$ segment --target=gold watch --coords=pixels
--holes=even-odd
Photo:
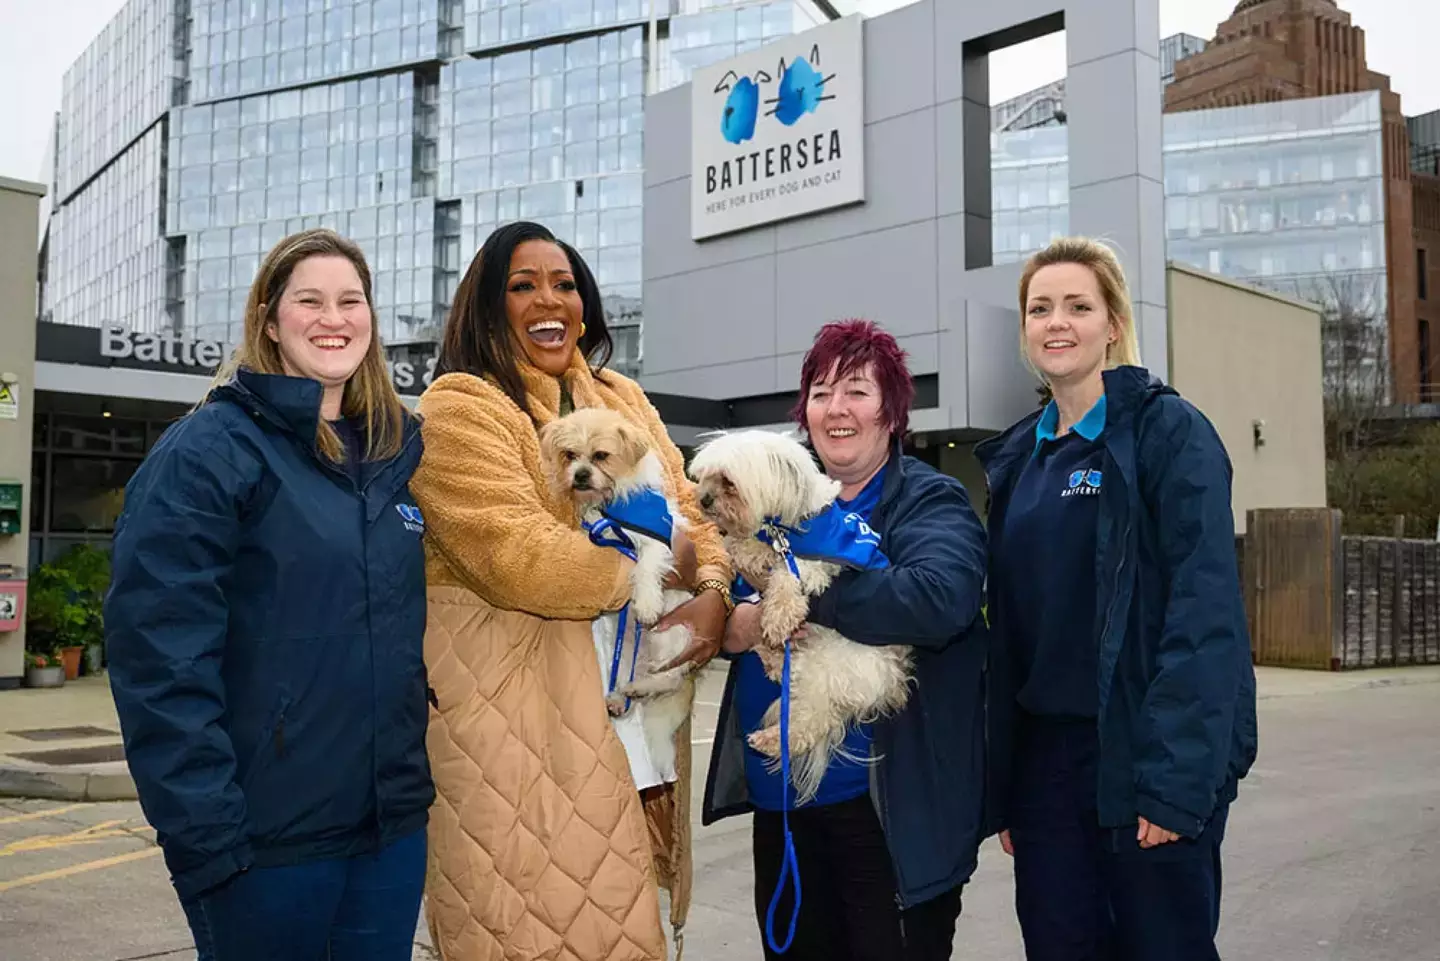
[[[726,608],[727,616],[733,612],[735,606],[731,596],[729,585],[717,578],[710,578],[699,581],[696,585],[694,592],[697,596],[705,590],[712,589],[719,593]]]

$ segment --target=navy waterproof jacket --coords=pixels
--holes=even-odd
[[[129,763],[144,812],[156,830],[178,893],[185,898],[214,888],[244,869],[364,854],[423,827],[434,795],[424,742],[429,707],[422,647],[426,611],[422,521],[406,486],[422,454],[418,423],[407,423],[402,453],[390,460],[362,463],[357,484],[346,467],[325,461],[314,445],[322,389],[314,380],[242,372],[164,434],[126,488],[125,510],[117,524],[105,621],[111,680]]]
[[[986,774],[984,691],[987,632],[981,609],[986,560],[986,536],[961,483],[912,458],[900,456],[898,444],[890,458],[880,498],[867,523],[881,535],[881,546],[892,565],[885,570],[842,570],[826,592],[813,600],[807,620],[869,645],[913,645],[915,682],[904,710],[874,723],[870,796],[885,834],[897,882],[897,899],[907,908],[939,896],[966,882],[974,871],[980,843],[988,834],[984,809]],[[733,704],[738,665],[733,663],[721,703],[702,812],[703,824],[752,810],[744,773],[744,739]]]
[[[1218,805],[1233,800],[1257,753],[1255,685],[1246,615],[1238,577],[1231,498],[1231,465],[1218,435],[1201,412],[1139,367],[1122,367],[1103,374],[1108,416],[1102,434],[1105,484],[1100,495],[1095,569],[1096,617],[1092,635],[1098,645],[1099,740],[1098,814],[1102,827],[1134,825],[1139,817],[1187,837],[1198,837]],[[989,616],[993,636],[989,700],[995,812],[1004,820],[1012,762],[1016,683],[1004,598],[1015,595],[992,581],[1008,568],[992,562]],[[1006,510],[1019,474],[1035,449],[1037,412],[975,450],[988,475],[991,495],[989,524],[992,558],[1003,554]],[[1035,584],[1034,603],[1044,603],[1044,585]],[[1079,572],[1055,571],[1057,577],[1074,577]]]

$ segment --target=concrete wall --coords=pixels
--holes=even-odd
[[[939,409],[925,413],[926,429],[1002,428],[1034,407],[1033,379],[1023,368],[1016,345],[1018,265],[989,266],[991,241],[988,52],[1067,27],[1072,231],[1111,239],[1119,247],[1135,294],[1144,359],[1160,376],[1167,374],[1158,0],[1012,0],[1001,5],[922,0],[865,23],[866,203],[697,243],[690,239],[690,85],[647,98],[644,207],[645,387],[662,392],[726,400],[796,390],[800,360],[818,328],[827,321],[861,315],[885,324],[910,352],[914,374],[939,374]]]
[[[21,519],[22,529],[18,536],[0,536],[0,564],[26,565],[28,550],[32,432],[36,311],[38,207],[46,188],[40,185],[0,178],[0,377],[15,376],[21,404],[18,419],[0,421],[0,479],[20,480],[24,486],[25,506]],[[15,686],[23,675],[24,627],[16,632],[0,633],[0,688]]]
[[[1237,532],[1244,532],[1246,511],[1257,507],[1326,507],[1326,482],[1321,364],[1320,312],[1314,307],[1173,263],[1168,272],[1172,384],[1214,422],[1234,466],[1233,505]],[[1263,447],[1255,445],[1253,423],[1263,419]]]

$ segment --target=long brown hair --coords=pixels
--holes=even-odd
[[[1114,252],[1102,242],[1088,237],[1067,237],[1056,240],[1030,258],[1024,267],[1019,286],[1020,326],[1020,343],[1023,359],[1031,368],[1025,336],[1025,319],[1027,315],[1028,290],[1033,277],[1041,268],[1063,264],[1074,264],[1088,268],[1096,276],[1111,322],[1116,326],[1117,340],[1107,347],[1106,367],[1127,366],[1142,366],[1130,293],[1122,265]]]
[[[245,309],[243,339],[216,375],[216,385],[229,381],[240,367],[257,373],[283,375],[285,371],[278,344],[267,331],[277,322],[277,307],[297,265],[308,258],[320,256],[344,257],[356,268],[372,318],[371,340],[361,363],[345,385],[341,405],[343,416],[362,419],[366,427],[366,461],[395,457],[401,450],[406,418],[410,416],[393,387],[383,353],[374,312],[371,275],[361,249],[351,241],[328,229],[311,229],[288,236],[275,245],[265,257],[252,284]],[[317,425],[316,444],[322,455],[339,463],[345,459],[345,447],[332,427],[322,418]]]

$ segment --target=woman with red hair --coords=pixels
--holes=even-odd
[[[752,811],[756,908],[768,960],[783,956],[789,961],[938,961],[949,958],[964,885],[976,866],[979,843],[991,832],[982,822],[985,795],[984,688],[986,629],[980,606],[987,562],[985,534],[961,483],[900,452],[915,391],[904,353],[893,336],[872,322],[853,320],[823,326],[803,363],[795,417],[828,475],[841,483],[840,507],[861,516],[878,535],[890,566],[876,570],[844,570],[812,604],[808,622],[834,629],[859,644],[913,646],[915,682],[906,707],[896,715],[853,727],[813,800],[795,809],[795,792],[744,740],[780,692],[751,650],[759,637],[761,602],[738,605],[728,622],[724,648],[732,662],[721,707],[704,800],[703,823]]]

